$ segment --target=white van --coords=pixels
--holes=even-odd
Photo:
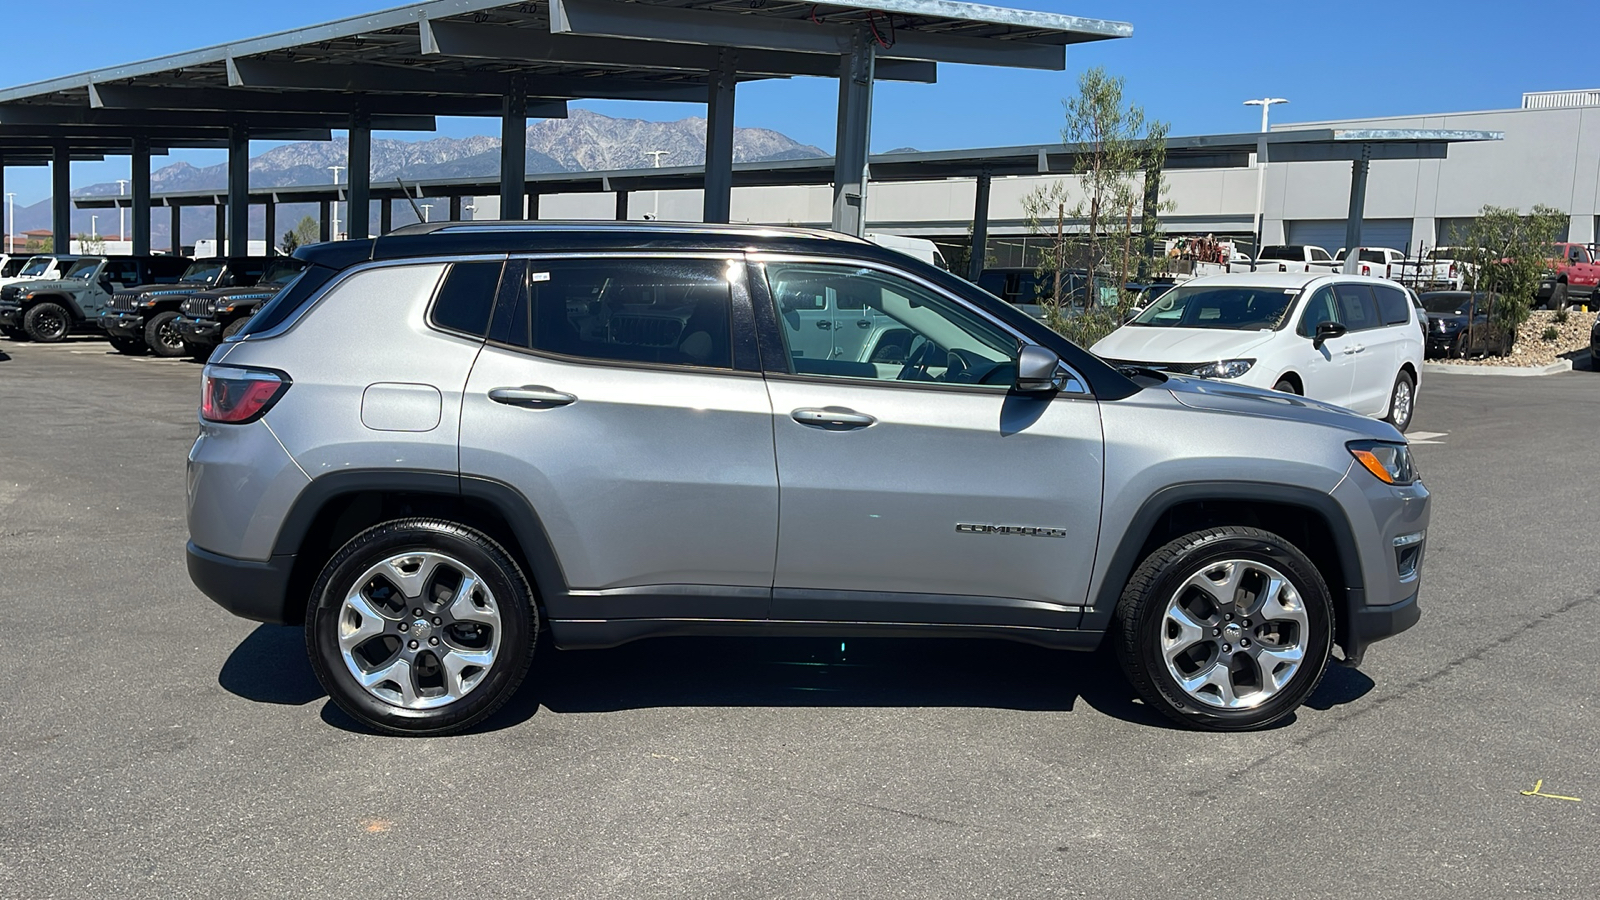
[[[926,239],[868,232],[863,236],[868,240],[886,248],[901,252],[948,271],[949,267],[935,243]]]
[[[1230,381],[1307,396],[1386,420],[1404,432],[1411,422],[1424,353],[1423,337],[1411,291],[1391,281],[1370,277],[1300,273],[1261,273],[1198,278],[1169,290],[1123,326],[1090,348],[1110,363],[1138,365],[1174,374]]]

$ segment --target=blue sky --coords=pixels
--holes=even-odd
[[[1109,0],[1014,0],[1014,6],[1132,22],[1134,38],[1073,48],[1065,72],[1047,73],[941,65],[938,85],[881,84],[875,105],[873,149],[996,146],[1058,139],[1061,105],[1081,70],[1098,64],[1127,79],[1129,97],[1182,134],[1254,130],[1260,114],[1240,101],[1269,93],[1293,101],[1274,110],[1275,121],[1312,121],[1350,117],[1517,107],[1523,91],[1600,87],[1600,67],[1591,40],[1595,19],[1573,4],[1471,0],[1447,3],[1303,2],[1234,5],[1196,2],[1113,2]],[[384,0],[275,0],[266,4],[231,0],[76,0],[70,3],[7,3],[5,52],[0,55],[0,85],[15,85],[355,15],[395,5]],[[741,86],[736,124],[771,128],[832,151],[837,85],[822,78]],[[582,104],[605,114],[667,120],[704,113],[699,105],[594,102]],[[47,169],[9,169],[6,186],[26,205],[48,195]],[[111,181],[127,172],[125,159],[73,166],[73,185]],[[441,135],[497,134],[494,120],[440,119]],[[220,151],[193,151],[155,160],[157,166],[179,159],[203,166],[223,161]],[[1557,49],[1570,38],[1572,53]]]

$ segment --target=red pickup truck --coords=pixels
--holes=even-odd
[[[1588,245],[1572,243],[1558,243],[1553,245],[1549,269],[1541,279],[1536,298],[1550,309],[1563,309],[1571,302],[1596,299],[1597,286],[1600,286],[1600,267]]]

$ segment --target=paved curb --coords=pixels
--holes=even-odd
[[[1490,366],[1473,366],[1424,363],[1423,370],[1425,374],[1477,376],[1545,376],[1574,370],[1571,359],[1564,359],[1548,366],[1542,367]]]

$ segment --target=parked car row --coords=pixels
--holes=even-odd
[[[196,260],[170,255],[132,256],[93,256],[39,255],[25,261],[8,280],[0,281],[0,333],[14,340],[58,342],[75,332],[104,334],[115,349],[127,355],[190,356],[204,360],[217,344],[298,273],[303,264],[289,257],[221,257]],[[0,265],[0,272],[8,271],[11,259]]]

